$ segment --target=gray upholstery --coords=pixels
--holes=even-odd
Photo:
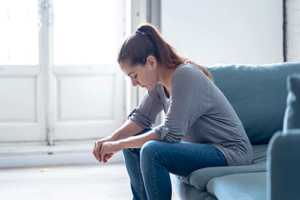
[[[184,183],[176,176],[172,174],[170,174],[171,179],[172,183],[172,189],[175,193],[177,197],[181,200],[217,200],[215,197],[208,192],[206,191],[201,191],[190,185]]]
[[[216,167],[212,167],[199,169],[191,173],[188,177],[182,178],[180,178],[183,182],[189,185],[191,185],[195,187],[199,190],[206,190],[206,186],[209,181],[214,178],[234,174],[244,173],[255,172],[265,172],[266,170],[266,157],[267,145],[254,145],[253,148],[253,158],[254,164],[250,165],[240,166],[236,166]]]
[[[212,179],[208,184],[207,187],[208,192],[214,194],[218,199],[223,200],[266,200],[266,172],[259,172],[257,173],[247,173],[230,175]],[[287,199],[288,198],[283,198],[280,200]]]
[[[268,190],[267,192],[268,196],[268,200],[273,199],[271,200],[293,199],[300,199],[300,189],[299,191],[300,183],[300,158],[299,154],[300,150],[300,129],[296,129],[292,130],[289,130],[284,134],[280,131],[275,134],[271,139],[267,153],[268,155],[267,164],[268,170],[267,182]]]
[[[288,129],[299,129],[300,127],[300,74],[293,74],[287,77],[287,87],[288,93],[287,102],[287,106],[284,119],[284,126],[283,130],[285,131]]]
[[[264,144],[260,145],[252,145],[253,153],[253,162],[251,163],[255,164],[259,163],[263,161],[266,161],[266,153],[268,146],[267,144]]]
[[[284,113],[286,108],[286,99],[287,95],[286,84],[287,76],[292,73],[300,73],[300,63],[275,63],[277,64],[259,65],[251,65],[229,64],[226,65],[218,64],[209,69],[213,76],[215,83],[224,94],[233,107],[243,124],[246,132],[252,144],[266,144],[275,132],[279,130],[282,130]]]

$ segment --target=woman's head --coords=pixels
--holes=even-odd
[[[149,90],[153,90],[159,81],[158,78],[158,68],[156,58],[151,55],[147,57],[145,65],[137,64],[134,66],[131,65],[130,61],[124,61],[120,63],[121,69],[123,72],[131,78],[132,84],[134,86],[138,85]]]
[[[131,78],[133,85],[139,85],[143,87],[146,82],[154,81],[150,84],[154,84],[154,88],[157,83],[157,77],[155,77],[155,73],[157,68],[174,69],[189,59],[178,55],[177,50],[163,40],[159,32],[154,26],[148,23],[144,23],[139,26],[136,31],[126,38],[122,44],[120,45],[117,57],[117,60],[120,65],[122,70],[128,75],[129,73],[134,72]],[[211,80],[213,81],[211,74],[205,68],[198,65]],[[139,77],[138,81],[135,81],[136,73]],[[143,83],[144,79],[147,81]],[[149,90],[151,88],[145,87]],[[152,80],[147,80],[150,78]]]

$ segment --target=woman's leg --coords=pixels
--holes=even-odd
[[[127,148],[129,149],[124,149],[122,150],[124,158],[126,168],[129,175],[130,179],[131,188],[134,200],[147,200],[147,198],[142,175],[140,165],[140,148]],[[151,130],[152,129],[146,129],[141,132],[135,135],[139,135],[147,132]]]
[[[226,166],[228,165],[225,157],[219,150],[211,145],[198,143],[178,142],[180,143],[171,143],[159,141],[150,141],[145,143],[140,152],[141,158],[141,169],[148,199],[155,200],[171,200],[172,190],[169,172],[179,176],[185,177],[195,170],[206,167],[221,166]]]

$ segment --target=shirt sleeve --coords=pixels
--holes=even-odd
[[[143,97],[139,106],[131,112],[127,118],[128,119],[130,119],[135,122],[140,126],[145,129],[149,128],[155,123],[157,115],[162,111],[163,107],[159,94],[157,90],[158,84],[154,89],[150,90],[146,90],[146,91]]]
[[[172,83],[171,94],[170,98],[171,103],[167,114],[166,115],[164,123],[154,128],[155,133],[157,134],[160,140],[168,142],[178,142],[184,137],[187,130],[195,123],[197,119],[205,113],[210,107],[210,93],[209,88],[210,80],[198,66],[194,65],[194,67],[187,67],[183,66],[179,68],[175,71]]]

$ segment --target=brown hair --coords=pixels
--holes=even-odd
[[[146,64],[147,58],[151,55],[156,58],[157,62],[161,64],[164,67],[168,69],[173,69],[178,67],[182,64],[190,60],[185,57],[178,54],[176,49],[163,40],[159,32],[152,24],[147,23],[143,23],[138,27],[136,32],[133,33],[125,39],[125,41],[120,45],[117,56],[117,60],[119,64],[125,61],[129,61],[131,66],[135,66],[139,64],[143,66]],[[210,72],[205,68],[199,65],[194,62],[189,63],[194,64],[201,68],[208,78],[212,81],[214,81],[212,76]]]

